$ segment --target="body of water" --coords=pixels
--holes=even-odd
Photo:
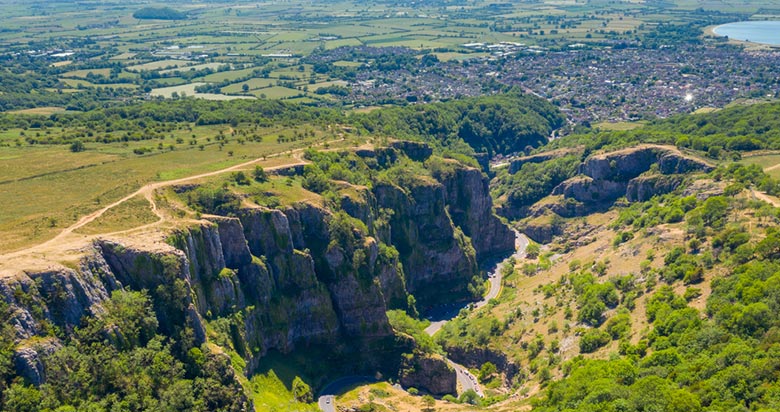
[[[727,36],[731,39],[771,45],[780,46],[780,21],[745,21],[721,25],[712,30],[718,35],[723,36]]]

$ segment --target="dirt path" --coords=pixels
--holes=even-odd
[[[754,189],[750,189],[751,193],[754,199],[760,200],[768,203],[775,207],[780,207],[780,201],[776,198],[770,196],[763,192]],[[768,172],[773,170],[780,169],[780,163],[767,167],[763,169],[764,172]]]
[[[153,199],[154,191],[161,188],[179,184],[194,180],[210,177],[245,168],[263,160],[261,157],[253,160],[215,171],[167,181],[148,184],[119,200],[103,208],[89,214],[83,217],[74,224],[64,230],[54,238],[47,242],[53,242],[92,222],[101,216],[107,211],[141,194],[150,202],[152,210],[163,222],[166,218],[158,209],[156,204]],[[297,156],[294,156],[295,161],[290,163],[266,168],[267,172],[293,166],[307,164]]]
[[[771,171],[780,168],[780,163],[777,164],[766,168],[765,167],[764,172],[766,172]]]
[[[265,156],[218,170],[177,179],[147,184],[130,194],[102,208],[81,217],[78,221],[64,229],[54,237],[37,245],[0,255],[0,269],[4,265],[9,266],[23,267],[24,263],[18,260],[29,256],[31,260],[54,256],[83,248],[91,241],[101,236],[125,234],[147,229],[158,226],[167,221],[168,217],[160,210],[154,198],[154,193],[158,189],[191,181],[215,176],[226,173],[243,169],[270,158],[279,157],[287,153],[293,154],[289,162],[279,165],[264,168],[267,172],[295,166],[304,165],[308,163],[301,158],[305,148],[284,152]],[[158,221],[141,226],[117,232],[88,235],[76,234],[75,231],[93,222],[108,211],[139,195],[142,195],[149,202],[151,211],[158,217]],[[342,138],[322,144],[331,144],[343,140]],[[9,263],[13,260],[13,266]]]
[[[780,207],[780,202],[778,199],[771,197],[765,193],[752,189],[751,192],[754,198],[768,203],[775,207]]]

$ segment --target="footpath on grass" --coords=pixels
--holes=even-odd
[[[102,236],[113,236],[126,234],[159,227],[171,218],[160,210],[154,199],[154,194],[158,189],[240,170],[259,164],[268,159],[279,157],[287,153],[292,154],[288,162],[263,168],[267,171],[271,171],[308,164],[302,157],[304,149],[296,149],[289,151],[268,155],[218,170],[171,180],[146,184],[137,190],[106,206],[81,217],[73,224],[65,228],[52,238],[42,243],[0,255],[0,277],[12,272],[1,270],[2,268],[28,267],[32,264],[50,262],[65,259],[70,255],[77,254],[85,245]],[[87,235],[74,232],[98,219],[107,212],[139,195],[143,196],[150,203],[150,209],[159,219],[155,222],[114,233],[102,233]],[[338,139],[321,144],[331,144],[344,139]]]

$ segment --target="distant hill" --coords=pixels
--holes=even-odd
[[[133,17],[139,19],[148,19],[171,20],[182,20],[187,18],[187,14],[167,7],[145,7],[133,13]]]
[[[547,143],[550,132],[564,125],[564,117],[555,106],[543,99],[530,95],[512,92],[504,94],[466,98],[439,103],[391,108],[353,117],[356,123],[369,132],[414,139],[418,138],[452,148],[466,144],[475,153],[487,153],[489,157],[521,151]]]

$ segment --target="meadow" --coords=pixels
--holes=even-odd
[[[12,251],[49,238],[81,217],[131,193],[147,183],[170,180],[218,170],[255,159],[268,159],[259,164],[269,167],[296,161],[290,151],[337,139],[331,132],[314,128],[279,127],[259,128],[250,125],[226,126],[202,126],[190,125],[175,130],[162,139],[108,143],[85,143],[85,150],[77,153],[70,151],[67,145],[15,145],[21,130],[7,130],[0,133],[0,235],[4,240],[0,245],[0,252]],[[116,231],[154,221],[154,215],[144,212],[149,209],[146,200],[141,198],[122,204],[128,210],[117,210],[86,227],[82,228],[81,233],[93,233],[97,231]],[[123,212],[134,211],[132,218],[124,217]],[[258,138],[248,138],[250,133]]]

